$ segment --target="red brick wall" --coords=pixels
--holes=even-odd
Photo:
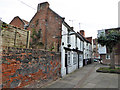
[[[10,24],[20,28],[24,29],[24,24],[20,19],[19,17],[15,17],[10,23]]]
[[[102,58],[103,64],[110,64],[111,63],[111,59],[106,59],[106,55],[100,55],[101,60]],[[115,56],[114,54],[115,63],[116,65],[120,65],[120,54],[116,54]]]
[[[48,20],[47,24],[48,22],[47,29],[47,48],[49,51],[50,47],[51,49],[53,45],[55,47],[55,51],[57,51],[58,42],[60,46],[61,44],[60,45],[61,40],[61,36],[62,24],[62,19],[57,15],[53,12],[52,13],[51,9],[48,9],[48,17],[47,22]]]
[[[41,29],[42,34],[42,38],[41,36],[43,44],[45,44],[45,38],[46,24],[46,16],[47,10],[45,9],[43,9],[41,10],[35,14],[35,15],[30,22],[28,29],[29,30],[31,31],[31,36],[33,33],[32,34],[34,28],[36,32],[37,31],[40,29]],[[38,24],[36,24],[36,23],[38,19]],[[31,41],[32,43],[32,38]],[[44,46],[44,48],[45,48],[45,47]]]
[[[45,46],[41,48],[46,49],[48,50],[52,48],[54,45],[55,49],[54,51],[57,51],[57,47],[59,42],[60,42],[60,39],[62,27],[62,19],[53,11],[49,8],[49,5],[45,4],[46,5],[42,5],[32,19],[31,19],[28,29],[29,30],[31,31],[31,35],[32,35],[33,27],[37,32],[40,28],[41,29],[42,37],[41,35],[41,40],[44,45]],[[38,20],[38,24],[36,24],[37,20]],[[31,41],[32,43],[32,39],[31,37]],[[61,45],[60,43],[59,45]]]
[[[22,87],[29,84],[34,82],[36,80],[40,80],[41,83],[45,83],[49,81],[50,80],[55,80],[60,77],[61,64],[60,63],[60,54],[56,54],[55,52],[51,52],[39,50],[27,49],[15,48],[9,47],[7,50],[5,46],[3,49],[2,56],[2,82],[1,86],[3,86],[3,88],[13,88]]]

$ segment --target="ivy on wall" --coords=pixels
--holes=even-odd
[[[30,46],[31,48],[35,48],[39,47],[44,46],[44,45],[41,40],[42,36],[41,35],[41,29],[39,29],[38,33],[33,27],[33,31],[31,36],[32,42],[30,42]]]

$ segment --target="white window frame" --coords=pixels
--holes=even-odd
[[[68,50],[67,55],[68,65],[71,65],[71,52],[69,51]]]

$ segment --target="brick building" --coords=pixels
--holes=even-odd
[[[10,24],[17,27],[24,29],[25,29],[29,22],[23,19],[22,19],[18,16],[14,17],[13,20],[8,24]]]
[[[38,4],[37,11],[35,15],[33,17],[29,23],[28,27],[27,29],[31,31],[31,46],[32,48],[36,48],[48,50],[53,51],[59,51],[60,44],[61,40],[60,41],[62,27],[62,23],[64,19],[65,18],[63,18],[60,16],[50,8],[49,9],[49,4],[48,2],[45,2]],[[36,33],[38,32],[38,36],[39,36],[38,38]],[[37,45],[36,43],[37,41]]]
[[[83,55],[84,55],[83,58],[84,56],[83,65],[86,65],[92,62],[92,57],[93,59],[92,52],[93,54],[92,47],[92,37],[85,37],[85,31],[84,30],[80,30],[79,34],[83,36],[82,37],[84,41],[84,43],[83,47],[84,45],[83,50],[84,48]]]
[[[100,57],[100,56],[98,52],[98,47],[97,38],[96,38],[94,39],[93,40],[93,58],[99,59]]]
[[[110,53],[108,52],[108,48],[106,46],[102,47],[101,45],[98,45],[100,57],[103,61],[104,64],[110,64],[111,56],[110,58]],[[115,51],[114,55],[115,63],[116,65],[120,65],[120,50],[119,46],[120,48],[120,43],[115,46]],[[98,30],[98,36],[101,34],[99,32],[107,34],[109,32],[107,31],[113,30],[120,31],[120,28],[110,28],[112,29]],[[103,51],[105,52],[103,53],[101,53],[102,50]],[[99,50],[101,49],[101,51]]]

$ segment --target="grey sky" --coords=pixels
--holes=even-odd
[[[80,29],[85,30],[86,36],[92,36],[94,39],[97,35],[97,30],[108,28],[114,28],[118,27],[118,2],[119,0],[0,0],[0,16],[4,22],[8,23],[16,16],[21,16],[19,17],[28,21],[30,21],[32,17],[33,17],[36,12],[37,7],[38,3],[39,3],[43,2],[48,1],[50,5],[51,10],[52,9],[61,16],[64,17],[66,21],[69,25],[74,27],[75,31],[79,31]],[[35,9],[33,9],[29,7],[33,7]],[[23,4],[24,3],[26,3],[28,5]],[[21,2],[22,1],[24,2],[22,3]],[[73,21],[70,21],[71,20]]]

